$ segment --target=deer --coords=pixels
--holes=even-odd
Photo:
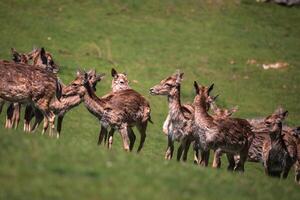
[[[140,143],[137,152],[140,152],[143,148],[146,137],[146,131],[148,122],[151,122],[150,111],[151,113],[149,102],[139,93],[132,89],[127,89],[112,93],[103,98],[99,98],[95,93],[95,91],[88,82],[86,73],[82,73],[77,76],[76,81],[81,82],[81,88],[85,88],[84,103],[88,111],[98,119],[103,127],[108,128],[112,128],[116,130],[121,134],[123,142],[123,149],[126,151],[132,151],[133,145],[132,147],[133,142],[132,139],[128,133],[128,129],[136,126],[141,136]]]
[[[169,160],[172,159],[174,150],[174,142],[176,141],[180,143],[180,145],[177,151],[177,161],[181,160],[186,161],[189,148],[190,145],[193,140],[193,115],[194,109],[192,105],[188,105],[184,106],[181,104],[180,93],[180,88],[183,77],[184,74],[177,71],[172,75],[164,79],[158,84],[152,87],[149,91],[151,95],[158,95],[167,96],[169,111],[167,118],[164,123],[163,128],[164,132],[167,133],[168,140],[167,147],[165,154],[165,159]]]
[[[112,68],[111,70],[112,82],[111,86],[112,90],[111,92],[104,96],[105,97],[111,94],[112,93],[124,90],[131,89],[131,88],[129,85],[129,81],[126,73],[119,73],[115,70],[117,69]],[[106,143],[108,137],[108,141],[107,146],[110,150],[111,149],[113,141],[113,136],[115,131],[112,127],[108,134],[108,129],[103,126],[101,126],[98,139],[98,145],[102,145],[101,144],[104,138],[104,143]],[[131,127],[128,127],[129,135],[132,139],[130,140],[134,142],[133,143],[132,146],[133,146],[136,139],[136,137]]]
[[[50,110],[55,114],[55,118],[57,118],[57,133],[56,137],[59,138],[61,133],[63,119],[66,113],[73,108],[77,106],[83,101],[83,97],[85,93],[85,89],[84,91],[80,86],[80,81],[79,83],[76,79],[69,85],[65,86],[62,88],[62,92],[60,100],[54,99],[50,102]],[[96,74],[96,70],[91,70],[87,72],[88,80],[89,84],[94,88],[96,88],[96,84],[102,80],[104,76],[104,74]],[[40,123],[43,119],[44,118],[42,114],[39,110],[37,110],[33,113],[35,113],[36,120],[31,131],[32,132],[36,130]],[[47,124],[43,128],[43,132],[47,132],[46,131],[48,127]],[[25,115],[32,115],[30,116],[32,119],[33,115],[30,114],[32,113],[25,113]],[[78,70],[77,73],[76,77],[80,75]],[[29,123],[31,119],[29,118]]]
[[[56,75],[48,70],[44,69],[34,66],[5,61],[0,61],[0,76],[2,77],[0,81],[0,97],[7,101],[13,102],[24,103],[28,103],[33,105],[40,109],[45,117],[49,122],[51,127],[50,132],[50,136],[54,131],[54,114],[49,108],[49,104],[52,98],[57,97],[55,98],[60,99],[61,95],[61,85]]]
[[[268,129],[269,133],[269,138],[264,141],[262,149],[263,154],[263,167],[264,165],[266,175],[274,177],[286,179],[290,170],[292,166],[296,161],[297,156],[295,152],[294,155],[291,155],[286,144],[284,140],[284,136],[282,132],[282,124],[283,120],[287,117],[288,111],[287,111],[279,107],[274,113],[265,118],[265,124]],[[297,146],[295,143],[289,147],[293,148],[296,153],[297,150]],[[293,140],[289,140],[289,142],[293,142]]]
[[[222,153],[226,153],[229,164],[227,169],[231,171],[233,170],[243,172],[244,170],[244,165],[247,159],[248,151],[250,145],[252,141],[253,134],[250,127],[249,123],[245,122],[246,120],[241,119],[237,118],[228,118],[215,121],[212,116],[208,114],[208,98],[210,95],[210,93],[213,89],[214,85],[213,83],[210,87],[200,86],[195,80],[194,85],[196,95],[194,99],[195,114],[195,128],[198,133],[197,143],[199,143],[202,148],[207,149],[211,149],[215,151],[214,157],[213,168],[219,168],[221,163],[220,162],[220,158]],[[238,155],[239,159],[238,163],[235,163],[234,156]]]
[[[36,66],[46,69],[54,73],[58,72],[58,65],[55,64],[52,55],[48,52],[46,52],[44,48],[39,49],[35,49],[29,53],[27,54],[22,53],[18,53],[15,48],[11,48],[12,58],[12,59],[15,63],[28,64],[30,60],[33,60],[33,65]],[[7,110],[7,114],[5,126],[6,128],[10,128],[14,127],[17,128],[20,120],[20,116],[21,104],[19,103],[10,103]],[[32,105],[27,105],[25,110],[29,109],[33,110]],[[24,130],[26,131],[27,130],[26,125],[27,127],[26,119],[24,125]]]
[[[300,184],[300,127],[298,127],[291,130],[291,135],[295,138],[297,147],[297,160],[295,164],[295,182],[298,184]]]

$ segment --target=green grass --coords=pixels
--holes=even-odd
[[[146,143],[142,153],[126,153],[122,150],[120,136],[116,134],[112,152],[96,145],[99,123],[82,105],[69,112],[65,118],[63,126],[62,137],[58,140],[37,134],[26,134],[22,132],[23,123],[17,130],[7,130],[3,128],[5,116],[3,112],[0,117],[0,199],[201,199],[298,199],[300,195],[299,187],[293,181],[293,171],[285,181],[266,177],[260,164],[246,163],[246,172],[242,175],[227,172],[225,162],[220,170],[198,167],[192,164],[192,154],[186,164],[163,160],[166,141],[161,128],[167,113],[167,102],[165,97],[149,96],[148,89],[178,69],[185,73],[182,89],[183,102],[192,101],[194,96],[192,84],[194,79],[203,84],[216,83],[215,94],[220,94],[219,104],[227,107],[239,105],[239,111],[235,116],[244,117],[267,116],[280,104],[289,110],[288,125],[299,125],[300,117],[299,91],[300,85],[300,36],[300,13],[297,7],[288,8],[272,4],[257,3],[253,0],[220,0],[215,4],[208,0],[203,1],[189,0],[184,1],[172,0],[162,1],[158,0],[140,1],[136,0],[68,1],[54,3],[50,1],[0,1],[0,59],[10,59],[10,48],[13,47],[22,52],[30,51],[33,46],[43,46],[54,55],[55,60],[61,65],[60,78],[66,83],[74,79],[77,68],[96,68],[98,72],[105,72],[108,76],[97,86],[99,97],[110,90],[110,69],[114,67],[128,74],[133,88],[142,93],[151,102],[153,125],[149,125]],[[288,68],[279,70],[264,70],[259,66],[246,64],[248,59],[256,59],[260,64],[281,61],[289,62]],[[229,64],[233,60],[236,64]]]

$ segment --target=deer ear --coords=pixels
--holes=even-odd
[[[42,47],[40,51],[40,54],[44,56],[45,56],[45,52],[46,53],[44,48]]]
[[[194,86],[196,94],[199,94],[199,86],[197,82],[195,80],[194,82]]]
[[[17,53],[16,49],[15,48],[11,48],[11,52],[12,54]]]
[[[281,115],[283,120],[284,119],[288,116],[288,111],[286,109]]]
[[[209,93],[213,90],[214,86],[214,82],[208,89],[208,94],[211,94]]]
[[[111,73],[112,77],[115,77],[117,75],[117,71],[113,68],[112,67]]]
[[[212,98],[213,102],[215,102],[219,96],[219,94],[217,95]]]
[[[177,73],[176,82],[177,83],[179,84],[179,82],[180,84],[183,78],[184,73]]]

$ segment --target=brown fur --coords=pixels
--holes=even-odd
[[[46,118],[50,122],[51,126],[50,135],[54,126],[54,114],[49,109],[49,104],[51,100],[54,97],[55,93],[58,98],[60,94],[58,90],[59,84],[56,75],[50,73],[46,70],[36,67],[24,64],[19,64],[11,62],[4,61],[0,61],[0,76],[2,77],[0,81],[0,97],[6,100],[11,102],[26,103],[32,103],[42,111]]]
[[[140,144],[138,148],[138,152],[142,149],[145,141],[147,124],[150,119],[150,107],[148,102],[145,98],[135,91],[131,89],[119,91],[114,93],[112,93],[104,98],[97,97],[94,91],[90,86],[85,80],[84,86],[89,94],[84,95],[84,102],[87,108],[92,114],[98,118],[103,126],[107,128],[110,127],[118,130],[122,136],[123,142],[123,146],[126,151],[132,150],[133,146],[131,146],[132,142],[132,138],[130,138],[128,132],[130,127],[136,126],[141,134],[141,139]],[[83,74],[81,78],[83,80]]]
[[[287,112],[280,108],[276,110],[273,114],[269,116],[265,119],[265,123],[268,128],[269,133],[269,137],[264,141],[262,150],[263,152],[263,162],[265,169],[266,174],[270,176],[286,178],[288,175],[290,169],[296,160],[297,154],[297,146],[293,138],[294,137],[289,134],[282,135],[282,121],[286,118]]]
[[[193,140],[193,110],[192,106],[182,106],[180,99],[180,87],[183,75],[183,73],[176,72],[175,74],[163,80],[159,84],[155,86],[150,89],[150,94],[155,95],[164,95],[168,97],[169,113],[163,128],[167,130],[168,142],[167,149],[165,155],[165,159],[171,159],[173,155],[174,147],[174,141],[179,141],[180,145],[177,152],[177,160],[179,161],[183,152],[183,161],[186,161],[189,148],[190,144]]]
[[[213,163],[213,167],[220,167],[220,157],[222,153],[226,153],[229,163],[228,169],[233,170],[244,171],[244,164],[246,160],[248,154],[248,150],[251,143],[251,139],[253,135],[249,125],[246,120],[235,118],[231,118],[220,120],[215,121],[207,112],[208,108],[207,101],[209,94],[213,87],[213,84],[210,88],[199,86],[195,81],[196,96],[194,100],[195,112],[195,125],[200,130],[206,129],[199,133],[199,142],[203,147],[207,149],[212,149],[216,151],[214,160],[218,162]],[[234,155],[240,155],[240,160],[236,165],[234,159]]]
[[[85,95],[85,90],[80,86],[82,85],[80,81],[76,78],[72,83],[67,86],[64,86],[62,92],[62,96],[59,101],[57,99],[53,99],[50,104],[50,110],[56,115],[57,119],[57,138],[59,138],[61,132],[63,119],[65,114],[70,110],[75,107],[79,105],[83,100],[83,96]],[[95,70],[91,70],[87,73],[88,75],[88,80],[91,87],[95,87],[97,83],[98,82],[102,79],[104,75],[102,74],[97,75]],[[36,114],[35,113],[36,119],[36,120],[33,126],[33,131],[38,127],[43,118],[39,110],[35,110]],[[44,126],[43,131],[45,132],[48,127],[49,126]],[[80,76],[80,72],[77,72],[77,77]],[[32,115],[30,119],[29,117],[29,123],[30,121],[33,116]]]

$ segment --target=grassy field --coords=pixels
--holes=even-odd
[[[221,0],[215,1],[205,0],[167,1],[154,0],[144,1],[140,0],[58,1],[1,0],[0,5],[0,59],[10,59],[10,48],[14,47],[21,52],[29,52],[33,46],[44,47],[53,54],[57,63],[61,66],[60,77],[66,84],[75,78],[77,68],[87,69],[94,68],[99,72],[104,72],[108,75],[97,87],[99,97],[110,91],[110,69],[113,67],[128,74],[132,87],[144,95],[151,102],[153,125],[149,125],[147,138],[144,149],[140,154],[126,153],[122,150],[121,139],[116,133],[113,149],[109,152],[105,147],[96,145],[99,128],[99,122],[81,105],[68,113],[63,124],[62,137],[58,140],[41,135],[40,130],[34,134],[25,134],[22,130],[23,124],[16,130],[4,130],[5,110],[0,117],[0,199],[177,199],[290,199],[300,199],[300,188],[293,181],[293,171],[285,181],[265,177],[261,164],[247,163],[245,173],[241,175],[227,172],[225,165],[219,170],[194,166],[191,154],[187,163],[179,163],[174,160],[166,162],[163,158],[167,140],[162,133],[162,125],[167,113],[167,101],[165,97],[149,96],[148,89],[178,69],[185,73],[182,89],[182,102],[192,102],[194,95],[192,84],[194,79],[203,84],[216,83],[215,94],[221,94],[217,104],[228,107],[239,105],[239,112],[234,116],[245,117],[265,116],[271,113],[279,104],[289,110],[288,124],[292,126],[300,124],[300,56],[300,16],[299,7],[288,8],[272,4],[257,3],[253,0]],[[282,61],[289,63],[288,68],[277,70],[263,70],[260,64],[277,62]],[[249,59],[255,59],[260,65],[247,65]]]

